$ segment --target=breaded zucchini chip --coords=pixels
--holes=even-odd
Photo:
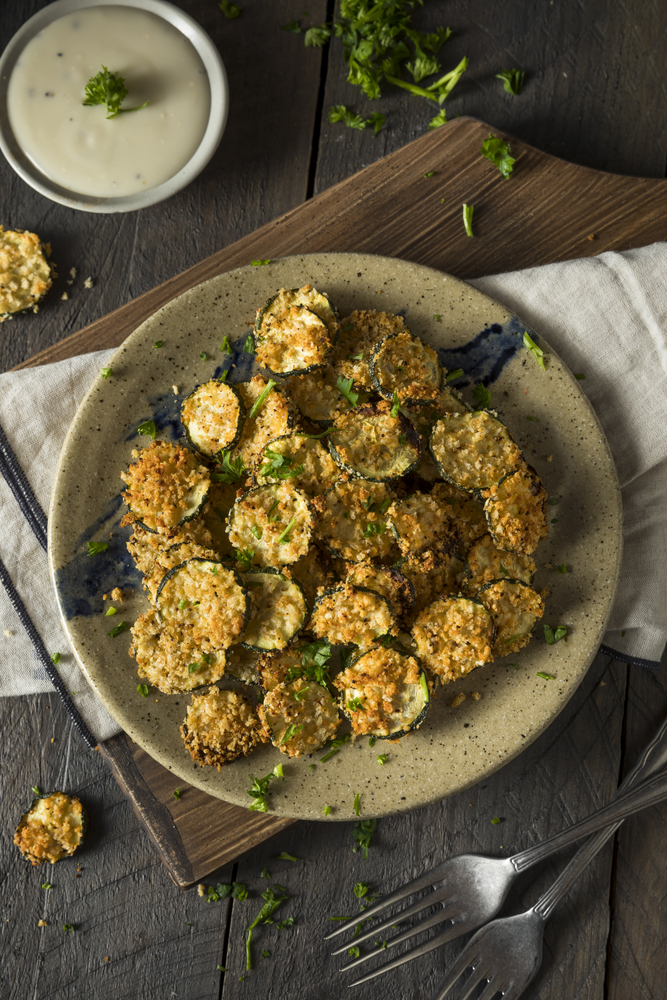
[[[216,551],[214,540],[202,515],[197,515],[195,518],[163,534],[158,534],[147,529],[140,522],[134,522],[133,531],[127,543],[127,549],[141,573],[145,576],[150,573],[158,556],[174,545],[185,543],[195,546],[200,546],[207,550]]]
[[[418,558],[410,557],[401,560],[397,567],[413,584],[415,591],[415,605],[408,618],[408,622],[412,624],[420,612],[438,598],[448,596],[457,595],[461,592],[463,585],[465,565],[461,559],[455,554],[444,555],[432,568],[425,570],[423,564]]]
[[[393,495],[383,483],[374,483],[362,480],[351,480],[338,482],[325,496],[316,499],[315,504],[320,513],[317,534],[332,554],[349,561],[384,560],[392,550],[393,538],[386,521],[386,513],[393,499]]]
[[[415,427],[420,435],[422,443],[422,457],[416,472],[419,476],[429,482],[435,481],[443,478],[429,450],[429,440],[432,429],[437,420],[447,413],[467,413],[469,409],[456,392],[445,386],[440,389],[436,397],[424,405],[417,406],[401,405],[401,411],[411,422]]]
[[[193,696],[181,729],[184,742],[193,760],[201,766],[207,765],[221,768],[248,754],[258,745],[268,741],[269,735],[253,708],[243,695],[235,691],[223,690],[213,687],[207,693]]]
[[[377,639],[387,634],[398,635],[398,629],[394,615],[387,599],[379,594],[367,588],[346,585],[325,592],[317,598],[311,619],[308,624],[308,629],[319,638],[326,638],[331,644],[355,644],[363,650],[370,648]]]
[[[536,623],[544,615],[544,602],[541,595],[519,580],[497,580],[483,586],[478,592],[477,597],[489,610],[493,616],[497,631],[497,635],[494,648],[494,657],[516,652],[529,642]]]
[[[496,486],[484,492],[485,501],[484,508],[489,529],[496,543],[499,547],[528,555],[534,551],[539,543],[548,534],[548,521],[546,511],[547,494],[534,470],[524,464],[520,469],[508,475]]]
[[[412,634],[420,660],[445,684],[464,676],[474,669],[492,660],[496,631],[492,615],[480,601],[458,596],[436,600],[419,614],[412,629]]]
[[[342,709],[351,722],[354,733],[362,735],[371,735],[379,739],[397,739],[420,726],[425,719],[430,703],[430,695],[427,679],[415,656],[381,646],[374,648],[363,654],[334,678],[333,683],[340,693]]]
[[[329,299],[310,285],[306,285],[299,289],[280,289],[257,314],[255,330],[256,359],[258,364],[274,374],[285,376],[308,372],[321,367],[325,364],[338,337],[339,323],[337,314]]]
[[[22,816],[14,836],[14,842],[24,856],[36,867],[44,861],[54,864],[65,857],[71,856],[83,841],[87,825],[87,815],[79,799],[68,795],[60,791],[56,791],[48,795],[36,798],[27,812]]]
[[[225,672],[225,654],[223,650],[216,650],[207,639],[195,637],[191,626],[179,626],[160,622],[156,611],[152,609],[138,618],[131,630],[133,641],[129,654],[136,659],[139,677],[145,678],[161,692],[168,694],[190,691],[201,686],[211,684],[221,679]]]
[[[397,541],[402,555],[420,560],[425,570],[429,570],[442,561],[444,556],[457,549],[459,540],[457,532],[449,515],[449,506],[440,502],[437,496],[417,492],[401,500],[394,501],[387,512],[387,520]]]
[[[168,534],[176,527],[194,518],[205,502],[210,485],[210,475],[208,469],[198,463],[194,455],[188,449],[156,439],[145,449],[131,453],[139,459],[130,466],[128,471],[120,474],[127,487],[123,494],[130,511],[121,521],[121,526],[139,521],[147,529],[162,534]]]
[[[289,433],[294,425],[294,409],[287,395],[275,384],[269,388],[269,382],[257,374],[248,382],[237,383],[236,387],[246,408],[246,420],[240,440],[230,455],[234,459],[241,457],[247,470],[253,470],[263,449],[269,441]],[[258,409],[252,410],[267,389],[269,390]]]
[[[219,380],[214,379],[197,387],[183,402],[181,409],[181,419],[189,441],[198,452],[210,458],[214,457],[221,451],[231,450],[239,441],[244,425],[246,414],[245,404],[238,390],[233,386]]]
[[[352,378],[355,384],[369,390],[373,389],[369,368],[369,364],[372,348],[380,341],[389,335],[405,331],[405,325],[402,317],[394,314],[372,310],[356,310],[341,321],[341,336],[335,355],[336,359],[334,365],[336,375],[341,375],[345,378]]]
[[[314,518],[306,495],[287,482],[254,487],[237,499],[228,518],[230,542],[236,549],[253,551],[255,563],[262,566],[285,566],[295,562],[308,552],[314,525]]]
[[[164,576],[156,595],[156,603],[160,621],[176,627],[190,626],[196,639],[208,639],[215,649],[225,650],[239,639],[246,625],[249,607],[246,591],[234,570],[219,562],[195,557],[183,562],[172,569]]]
[[[369,372],[373,388],[388,400],[393,400],[396,395],[402,404],[415,405],[424,404],[437,399],[444,373],[441,367],[435,350],[418,338],[411,335],[406,329],[389,335],[373,347],[369,360]]]
[[[250,602],[250,611],[247,625],[241,637],[242,644],[258,651],[283,649],[303,627],[309,614],[305,598],[301,587],[297,581],[282,574],[272,568],[253,569],[241,574],[241,578],[248,591]]]
[[[379,482],[398,478],[418,467],[421,457],[421,438],[410,421],[399,412],[394,413],[391,404],[385,401],[354,407],[338,417],[328,438],[329,449],[333,458],[340,468],[350,474],[374,482]]]
[[[464,490],[471,491],[487,489],[498,484],[503,478],[518,467],[521,460],[521,453],[506,427],[486,411],[474,411],[461,414],[455,413],[447,414],[435,423],[430,438],[430,450],[443,478]]]
[[[282,752],[293,758],[313,753],[334,737],[340,723],[338,707],[327,688],[315,681],[300,677],[292,681],[279,683],[267,690],[263,702],[258,708],[258,714],[271,733],[272,743]]]
[[[374,591],[384,597],[388,601],[397,620],[401,621],[406,619],[413,610],[415,601],[415,588],[411,581],[396,567],[377,565],[369,561],[351,564],[344,583],[352,586],[366,588]]]
[[[258,485],[288,480],[293,486],[309,495],[317,495],[325,493],[340,477],[340,471],[325,446],[321,441],[305,433],[298,431],[269,442],[261,453],[255,478]]]
[[[459,542],[458,550],[461,555],[465,554],[476,539],[487,533],[487,525],[482,505],[474,497],[450,483],[441,482],[435,484],[430,494],[441,506],[446,511],[456,530]]]
[[[289,395],[304,417],[314,423],[324,427],[330,426],[339,415],[347,411],[349,405],[337,387],[338,374],[329,364],[323,370],[288,378],[285,384]]]
[[[500,549],[496,545],[491,535],[487,533],[477,540],[468,551],[466,559],[466,589],[472,596],[484,585],[498,579],[517,579],[527,584],[531,584],[536,570],[535,562],[530,556]]]
[[[24,310],[38,311],[38,304],[52,285],[52,269],[46,258],[50,253],[50,245],[42,243],[36,234],[20,230],[6,230],[0,225],[0,322]]]

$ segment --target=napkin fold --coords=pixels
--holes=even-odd
[[[580,384],[593,406],[608,438],[620,479],[624,511],[624,552],[620,583],[602,650],[620,660],[657,670],[667,638],[667,242],[644,248],[477,279],[471,283],[515,312],[557,352],[571,370],[586,375]],[[93,692],[72,654],[57,610],[46,557],[46,515],[60,450],[70,423],[85,392],[113,352],[102,351],[41,367],[0,374],[0,508],[3,512],[0,533],[0,696],[49,691],[55,686],[84,739],[92,747],[120,730]]]

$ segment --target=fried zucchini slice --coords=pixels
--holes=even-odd
[[[339,469],[326,448],[321,441],[302,432],[296,432],[276,439],[267,444],[261,454],[255,479],[258,485],[288,480],[297,488],[309,495],[318,495],[326,492],[340,477]]]
[[[437,398],[443,377],[443,373],[436,352],[419,338],[411,335],[406,329],[389,335],[373,347],[369,360],[369,371],[372,387],[387,400],[393,400],[396,394],[402,404],[415,405],[427,403]]]
[[[145,449],[131,453],[139,459],[129,467],[128,472],[121,471],[120,476],[128,488],[122,493],[130,512],[121,520],[121,526],[139,521],[148,530],[164,534],[194,518],[202,507],[207,497],[210,486],[210,475],[208,469],[198,463],[194,455],[188,449],[159,440],[155,440]]]
[[[484,510],[489,529],[498,547],[527,555],[531,554],[548,532],[548,521],[546,511],[547,494],[534,470],[528,466],[524,466],[515,472],[509,474],[496,486],[485,492]]]
[[[381,560],[387,557],[392,549],[393,537],[388,528],[385,516],[393,497],[384,484],[357,480],[337,483],[323,498],[318,498],[317,508],[320,512],[318,527],[318,536],[335,556],[354,562],[365,560]]]
[[[215,551],[213,538],[204,521],[203,516],[198,516],[164,534],[158,534],[147,529],[139,522],[134,522],[132,534],[127,542],[127,549],[141,573],[145,576],[149,575],[157,558],[169,548],[177,544],[186,543],[200,546],[208,550]]]
[[[414,427],[400,412],[392,417],[392,407],[386,400],[378,403],[359,406],[338,417],[328,438],[329,449],[333,458],[340,468],[352,475],[374,482],[386,481],[400,477],[418,467],[421,457],[421,439]]]
[[[300,289],[280,289],[257,314],[255,326],[256,360],[259,365],[280,376],[285,376],[308,372],[321,367],[325,364],[338,337],[339,323],[337,314],[329,299],[309,284]]]
[[[407,620],[410,626],[421,611],[435,600],[444,596],[457,595],[461,592],[463,584],[465,566],[462,560],[455,554],[443,555],[441,560],[432,568],[425,570],[420,560],[412,557],[402,559],[398,565],[400,570],[413,584],[415,591],[415,602],[414,607]]]
[[[234,570],[219,562],[195,557],[183,562],[172,569],[164,576],[156,595],[156,606],[161,621],[176,627],[191,626],[194,638],[208,640],[215,648],[224,650],[237,641],[245,628],[250,606],[246,591]]]
[[[388,634],[397,635],[398,629],[394,615],[387,599],[369,588],[346,585],[328,590],[318,597],[308,626],[309,631],[320,638],[325,638],[332,644],[353,644],[363,649],[368,649],[376,639]]]
[[[314,520],[307,496],[290,484],[285,482],[252,488],[236,500],[228,518],[230,543],[239,549],[251,549],[254,553],[254,561],[260,566],[285,566],[295,562],[307,553],[313,530]]]
[[[488,532],[480,538],[471,546],[466,559],[466,589],[472,596],[486,584],[499,579],[517,579],[528,585],[532,583],[536,568],[535,562],[530,556],[499,549],[491,536]]]
[[[463,401],[456,392],[444,386],[435,398],[425,405],[417,406],[401,405],[401,412],[409,419],[420,435],[422,443],[422,458],[416,472],[419,476],[429,482],[441,480],[441,474],[429,450],[429,440],[432,429],[436,421],[447,413],[461,413],[468,412],[469,408]]]
[[[416,492],[410,496],[393,502],[387,513],[387,520],[397,540],[402,555],[419,559],[425,569],[430,569],[442,561],[443,556],[455,550],[458,544],[458,535],[448,514],[449,507],[438,502],[438,498],[431,494]]]
[[[392,334],[405,331],[405,325],[402,317],[394,314],[372,310],[356,310],[342,320],[340,341],[335,356],[334,368],[337,375],[353,379],[354,384],[369,390],[373,388],[368,364],[372,349],[377,343]]]
[[[232,385],[214,379],[197,387],[183,402],[181,408],[181,420],[190,443],[198,452],[210,458],[214,457],[221,451],[231,450],[239,441],[245,421],[246,413],[245,405],[239,392]]]
[[[239,643],[230,648],[226,653],[226,675],[249,685],[258,683],[258,667],[259,655],[255,650],[247,648]]]
[[[269,441],[289,433],[294,425],[294,409],[289,399],[279,386],[275,385],[271,387],[257,412],[250,418],[254,404],[258,402],[262,394],[269,386],[269,382],[257,374],[248,382],[237,383],[236,387],[244,403],[247,415],[241,438],[231,454],[232,459],[242,458],[246,468],[250,470],[254,469],[263,449]]]
[[[20,230],[6,230],[0,225],[0,322],[22,311],[31,309],[34,313],[38,311],[38,305],[52,285],[52,269],[46,258],[50,251],[50,245],[42,243],[36,234]]]
[[[71,856],[83,841],[87,826],[87,814],[79,799],[59,791],[55,791],[47,795],[34,799],[29,809],[22,816],[14,836],[14,843],[34,867],[45,861],[53,864],[65,857]]]
[[[275,652],[264,653],[260,655],[258,663],[258,681],[264,692],[270,691],[279,685],[287,682],[291,682],[303,675],[303,651],[305,644],[296,640],[283,649]]]
[[[398,621],[404,620],[413,611],[415,600],[415,589],[412,583],[400,570],[395,567],[377,565],[367,561],[351,564],[344,583],[357,587],[363,587],[374,591],[387,599],[395,616]]]
[[[482,535],[487,533],[487,526],[483,508],[476,498],[447,482],[435,483],[430,495],[446,510],[458,535],[458,550],[460,555],[465,555],[473,543]]]
[[[133,640],[129,655],[136,659],[139,678],[145,678],[162,693],[169,694],[190,691],[201,686],[211,684],[221,679],[225,672],[225,652],[214,648],[207,639],[195,637],[191,626],[179,626],[160,622],[156,611],[152,609],[139,617],[131,629]]]
[[[497,580],[483,586],[478,592],[477,597],[493,615],[497,631],[493,655],[500,656],[516,652],[529,642],[535,626],[544,613],[544,602],[541,596],[531,587],[518,580]]]
[[[339,690],[342,710],[350,720],[354,733],[361,735],[371,735],[379,739],[399,739],[423,724],[430,705],[430,694],[426,676],[415,657],[397,650],[379,646],[363,654],[333,679],[334,686]]]
[[[219,558],[215,551],[199,545],[188,542],[179,542],[159,551],[150,571],[144,578],[143,585],[148,592],[150,601],[155,603],[157,592],[163,579],[168,572],[188,559],[197,557],[218,562]]]
[[[243,695],[236,691],[224,690],[212,687],[207,693],[193,696],[181,729],[185,745],[193,760],[202,767],[206,765],[217,767],[218,771],[239,758],[248,755],[256,746],[269,741],[269,735],[252,706]]]
[[[486,411],[474,411],[462,414],[447,414],[435,423],[430,438],[430,449],[443,478],[467,491],[487,489],[498,484],[507,474],[515,470],[521,461],[521,453],[506,427]]]
[[[302,588],[296,580],[288,578],[273,568],[266,568],[262,570],[252,569],[240,575],[250,600],[250,609],[248,623],[241,637],[241,643],[245,646],[258,651],[275,650],[284,648],[302,628],[309,614]]]
[[[350,407],[347,401],[337,388],[337,373],[330,365],[321,371],[288,378],[285,384],[289,394],[303,416],[315,424],[325,427],[331,426],[336,418]]]
[[[445,684],[464,676],[474,669],[492,660],[496,631],[492,615],[480,601],[460,596],[437,599],[418,615],[412,630],[412,634],[420,660]]]
[[[266,692],[263,703],[258,707],[258,714],[271,734],[273,744],[290,757],[297,757],[315,752],[332,739],[340,724],[340,717],[337,704],[325,687],[317,682],[301,677],[291,682],[279,683]]]

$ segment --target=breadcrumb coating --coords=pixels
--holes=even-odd
[[[121,520],[121,526],[140,521],[148,528],[162,534],[166,534],[195,514],[205,499],[210,485],[210,474],[206,467],[198,463],[195,457],[188,449],[159,440],[153,440],[148,448],[133,453],[139,460],[130,466],[128,471],[120,474],[128,488],[122,493],[131,511]]]
[[[184,742],[193,760],[201,766],[213,766],[219,770],[241,757],[247,756],[256,746],[269,740],[270,736],[251,705],[239,692],[212,687],[207,693],[193,696],[181,729]]]

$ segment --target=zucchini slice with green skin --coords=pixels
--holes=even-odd
[[[54,864],[65,857],[71,856],[81,844],[85,836],[88,821],[86,811],[78,798],[66,794],[61,791],[55,791],[47,795],[34,799],[30,807],[22,816],[14,836],[14,843],[34,867],[45,861]]]
[[[373,736],[379,739],[399,739],[420,726],[425,719],[430,705],[430,693],[426,675],[415,656],[382,646],[377,646],[362,655],[333,679],[334,686],[339,690],[342,710],[349,719],[356,734]]]
[[[207,498],[210,485],[210,474],[208,469],[198,463],[192,452],[185,448],[156,439],[139,453],[139,460],[130,466],[127,473],[121,471],[121,478],[128,488],[122,494],[129,508],[129,513],[121,520],[121,526],[139,521],[147,530],[164,534],[194,518],[202,508]]]
[[[286,577],[273,567],[262,569],[252,569],[240,575],[250,599],[250,612],[247,626],[241,637],[241,643],[248,648],[260,651],[283,649],[303,627],[309,613],[305,598],[301,586],[295,579]]]
[[[197,387],[183,402],[181,408],[181,421],[185,429],[188,440],[197,452],[213,459],[220,451],[231,450],[238,442],[241,436],[246,416],[245,404],[239,392],[231,385],[215,379]]]
[[[441,479],[441,474],[429,450],[429,439],[434,423],[447,413],[453,412],[464,413],[470,409],[453,389],[443,386],[436,398],[421,406],[401,406],[401,411],[411,422],[415,427],[420,435],[422,443],[422,457],[416,473],[428,482],[432,482]]]
[[[288,392],[301,413],[306,419],[317,425],[325,428],[330,427],[338,416],[348,410],[349,404],[337,387],[337,372],[330,366],[326,366],[323,370],[309,374],[293,376],[287,379],[285,384]]]
[[[405,330],[388,336],[374,346],[369,359],[369,372],[373,388],[388,400],[393,400],[395,393],[402,404],[415,405],[424,404],[437,399],[443,378],[443,372],[435,350],[421,340]]]
[[[228,521],[230,542],[238,549],[249,549],[253,551],[255,563],[262,566],[285,566],[295,562],[308,552],[314,524],[314,519],[307,496],[287,482],[253,488],[237,499],[230,513]]]
[[[200,545],[187,542],[179,542],[160,551],[150,571],[144,578],[143,585],[147,591],[151,602],[155,602],[157,592],[164,577],[170,570],[188,560],[195,557],[212,560],[215,562],[219,561],[218,555],[215,551]]]
[[[458,535],[448,514],[448,507],[438,502],[438,498],[433,495],[417,492],[401,500],[394,501],[387,513],[387,520],[396,538],[402,555],[419,559],[425,569],[430,569],[443,560],[443,556],[457,549],[459,540]]]
[[[195,637],[191,626],[182,627],[160,622],[156,610],[152,609],[137,619],[131,630],[133,641],[129,654],[136,659],[139,678],[145,678],[162,693],[170,694],[190,691],[201,686],[211,684],[221,679],[225,673],[226,659],[224,650],[216,650],[208,640]]]
[[[213,538],[205,523],[202,514],[165,534],[158,534],[146,528],[139,522],[134,522],[132,534],[127,542],[127,549],[139,570],[145,577],[151,573],[157,559],[170,548],[176,545],[185,543],[194,546],[200,546],[206,550],[215,551]]]
[[[417,468],[421,459],[421,439],[413,425],[400,412],[392,416],[392,407],[387,401],[359,406],[338,417],[328,438],[329,449],[334,460],[340,468],[352,475],[373,482],[389,481],[400,477]]]
[[[45,257],[50,251],[50,246],[41,242],[40,238],[35,234],[21,230],[5,230],[0,225],[0,322],[18,313],[29,310],[37,312],[41,301],[52,285],[52,268]]]
[[[252,706],[240,692],[212,687],[207,693],[199,695],[194,695],[181,728],[181,733],[186,747],[194,761],[201,766],[213,766],[219,770],[234,761],[249,754],[256,746],[269,741],[269,735]]]
[[[496,486],[484,492],[484,511],[490,532],[499,547],[529,556],[548,532],[548,520],[546,512],[547,494],[534,470],[528,466],[524,466],[515,472],[510,473]]]
[[[431,568],[425,571],[423,564],[419,559],[411,557],[399,561],[398,568],[412,583],[415,590],[415,604],[407,622],[412,625],[418,614],[436,599],[446,596],[457,596],[461,593],[464,579],[464,563],[456,554],[442,555],[442,559]]]
[[[230,648],[226,653],[227,660],[226,667],[226,675],[248,685],[254,685],[258,683],[258,667],[259,657],[257,652],[244,646],[239,643]]]
[[[326,364],[338,335],[339,323],[337,315],[328,298],[307,284],[301,289],[280,289],[257,314],[254,333],[257,363],[272,373],[283,377],[312,371],[322,367]]]
[[[297,432],[270,441],[261,452],[255,479],[257,485],[288,480],[297,488],[309,495],[317,495],[325,493],[341,476],[338,467],[321,441],[302,432]]]
[[[436,500],[447,513],[457,532],[459,540],[459,554],[464,555],[478,538],[487,533],[487,526],[483,508],[476,498],[447,482],[435,483],[430,495]]]
[[[543,616],[545,607],[543,598],[531,587],[519,580],[503,579],[490,582],[482,587],[477,594],[477,599],[485,605],[493,616],[497,631],[494,652],[496,657],[516,652],[528,644],[538,620]]]
[[[485,410],[461,414],[448,414],[437,421],[432,430],[429,444],[432,455],[444,479],[468,492],[486,489],[496,485],[509,473],[515,470],[521,461],[521,453],[504,424]]]
[[[272,386],[265,397],[259,409],[251,419],[249,415],[265,390],[269,389],[269,381],[257,374],[249,382],[237,383],[236,387],[242,398],[248,415],[238,444],[232,451],[232,459],[242,458],[246,468],[251,471],[255,466],[265,445],[271,440],[289,433],[294,425],[294,406],[279,385]]]
[[[461,596],[453,596],[436,600],[419,614],[412,629],[412,634],[420,660],[445,684],[460,678],[476,668],[493,660],[496,629],[491,613],[481,601]]]
[[[290,682],[302,676],[302,667],[303,649],[306,644],[297,640],[279,651],[260,654],[258,665],[258,682],[265,693],[286,682]]]
[[[250,602],[245,589],[234,570],[222,563],[195,557],[176,566],[165,575],[156,593],[156,607],[161,621],[177,627],[190,626],[196,639],[207,639],[215,648],[224,650],[237,641],[245,628],[250,610]]]
[[[270,298],[262,309],[258,310],[255,325],[255,332],[260,333],[263,327],[269,322],[286,318],[293,305],[304,305],[313,312],[325,323],[332,344],[336,344],[339,338],[340,330],[340,321],[338,311],[327,295],[307,284],[298,289],[280,289],[278,293]]]
[[[413,583],[396,567],[376,565],[368,561],[359,563],[351,564],[345,583],[356,587],[363,587],[373,590],[387,599],[397,620],[401,621],[407,618],[413,610],[415,601],[415,589]]]
[[[364,560],[382,560],[388,558],[393,546],[393,537],[388,528],[385,515],[394,497],[383,483],[374,483],[362,480],[352,480],[338,483],[323,497],[316,498],[315,502],[320,514],[318,526],[318,539],[324,543],[332,554],[348,561],[356,562]]]
[[[374,346],[389,335],[406,331],[403,317],[390,313],[373,310],[355,310],[341,321],[341,335],[333,364],[337,375],[353,380],[354,384],[368,390],[373,389],[368,363]]]
[[[272,735],[272,742],[281,752],[291,757],[297,757],[317,751],[333,738],[341,722],[337,704],[327,688],[315,681],[300,677],[291,682],[280,683],[268,690],[262,703],[258,708],[258,714]]]
[[[398,635],[396,620],[388,600],[369,588],[346,585],[328,590],[318,596],[307,628],[318,638],[325,638],[332,644],[356,645],[363,650],[368,649],[380,637],[388,634]]]
[[[531,556],[500,549],[496,545],[491,535],[487,533],[477,540],[468,551],[466,559],[466,589],[472,596],[486,584],[499,579],[516,579],[528,585],[532,584],[536,568],[535,563]]]

